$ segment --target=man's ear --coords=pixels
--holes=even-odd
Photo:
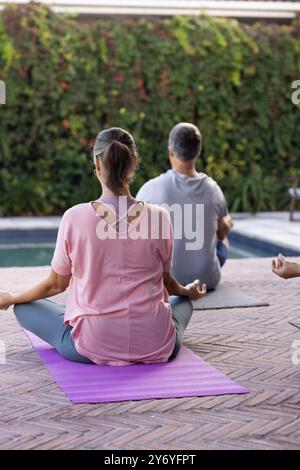
[[[168,154],[170,163],[172,163],[173,160],[175,155],[174,154],[172,150],[171,150],[169,146],[168,150],[169,156]]]

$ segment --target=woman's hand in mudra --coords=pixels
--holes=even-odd
[[[198,279],[188,284],[184,287],[184,292],[183,294],[191,300],[194,301],[199,299],[205,295],[207,291],[207,289],[206,284],[202,284]]]
[[[0,292],[0,310],[7,310],[12,304],[13,306],[13,298],[11,294],[7,292]]]
[[[163,275],[164,285],[169,295],[172,295],[188,297],[191,300],[197,300],[204,296],[207,289],[206,284],[202,284],[199,280],[196,280],[191,283],[187,284],[184,288],[169,272],[164,272]]]
[[[272,271],[280,277],[284,279],[287,279],[295,277],[300,277],[300,264],[295,262],[288,261],[282,254],[279,254],[277,258],[272,260]]]

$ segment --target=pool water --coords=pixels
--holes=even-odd
[[[13,267],[36,266],[42,266],[49,265],[51,261],[53,255],[55,244],[50,243],[48,244],[36,244],[8,245],[4,245],[0,244],[0,267]]]
[[[270,253],[270,250],[267,251],[263,249],[251,246],[248,245],[250,244],[237,243],[236,241],[232,241],[230,245],[229,254],[229,258],[237,259],[240,258],[257,258],[275,256],[277,255],[277,251],[275,249],[274,252]]]
[[[56,243],[32,243],[14,244],[0,243],[0,267],[13,267],[36,266],[41,266],[50,265]],[[250,247],[245,244],[238,243],[234,241],[230,244],[229,258],[242,258],[265,257],[271,256],[267,253],[260,249],[256,248]]]

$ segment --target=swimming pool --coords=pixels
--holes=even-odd
[[[37,245],[32,246],[28,245],[29,246],[6,246],[0,245],[0,267],[13,267],[36,266],[42,266],[49,265],[51,261],[54,249],[54,245],[41,244]],[[270,256],[262,253],[257,250],[250,251],[246,248],[236,247],[233,244],[230,248],[229,258],[245,258]]]
[[[6,238],[1,237],[0,244],[0,267],[14,267],[37,266],[44,266],[50,264],[53,254],[55,246],[55,236],[53,235],[47,238],[38,236],[34,238],[26,240],[21,242],[17,240],[17,237],[13,236]],[[231,240],[229,255],[229,258],[244,258],[265,257],[276,256],[278,249],[273,247],[273,249],[259,246],[255,246],[255,244],[243,239],[230,236]]]
[[[23,244],[0,244],[0,267],[14,267],[37,266],[42,266],[49,265],[51,261],[55,247],[54,243],[37,243],[33,244],[29,243],[25,243]]]

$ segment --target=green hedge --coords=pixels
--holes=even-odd
[[[232,210],[267,210],[287,208],[288,198],[286,191],[291,175],[300,171],[300,110],[291,101],[291,83],[300,77],[300,52],[299,23],[289,26],[258,24],[250,26],[231,20],[178,17],[164,20],[104,19],[89,25],[83,25],[67,17],[55,15],[46,7],[36,4],[25,6],[10,6],[0,16],[0,78],[7,83],[7,105],[0,107],[0,215],[17,214],[42,214],[59,213],[69,206],[96,196],[99,192],[88,157],[89,148],[98,130],[110,126],[120,126],[131,130],[137,141],[142,161],[133,192],[147,179],[156,175],[167,168],[167,139],[170,128],[178,121],[191,121],[198,125],[204,137],[204,150],[199,166],[216,178],[224,189]]]

